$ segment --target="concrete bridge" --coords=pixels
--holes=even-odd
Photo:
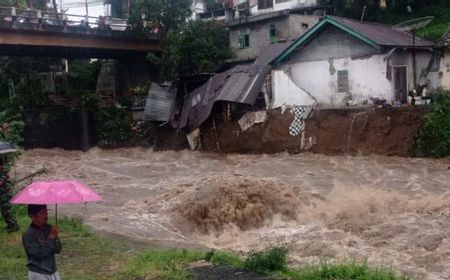
[[[0,55],[53,57],[74,58],[102,58],[123,59],[145,57],[148,52],[160,51],[159,34],[155,32],[147,35],[144,39],[135,37],[125,31],[126,27],[126,21],[122,19],[117,19],[105,17],[92,17],[45,12],[36,10],[24,10],[8,7],[0,7]]]

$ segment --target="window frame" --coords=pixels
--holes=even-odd
[[[243,49],[250,48],[250,34],[246,32],[241,32],[239,35],[238,40],[238,44],[240,49]]]
[[[338,70],[337,73],[337,91],[340,92],[349,92],[349,75],[348,70]]]

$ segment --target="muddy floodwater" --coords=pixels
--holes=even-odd
[[[275,244],[286,244],[290,250],[290,261],[294,266],[322,261],[358,260],[408,273],[418,279],[450,279],[450,159],[438,160],[372,156],[363,157],[327,156],[312,154],[241,155],[235,154],[223,155],[184,151],[155,152],[141,148],[102,150],[95,148],[86,153],[57,150],[31,150],[25,152],[17,163],[12,175],[18,178],[45,165],[51,169],[50,173],[40,178],[49,179],[78,179],[94,189],[105,199],[99,203],[60,206],[58,210],[67,215],[82,217],[85,223],[96,230],[148,242],[184,247],[205,247],[231,250],[241,253]]]

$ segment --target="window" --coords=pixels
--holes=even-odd
[[[249,48],[250,46],[250,41],[249,34],[247,33],[241,33],[238,38],[239,48],[243,49],[244,48]]]
[[[338,88],[338,92],[348,92],[349,90],[349,83],[348,74],[348,70],[341,70],[337,71],[337,78]]]
[[[271,43],[279,42],[278,41],[277,32],[276,28],[274,24],[271,24],[270,27],[269,32],[269,36]]]
[[[292,0],[275,0],[275,3],[278,3],[276,4],[285,2],[289,2]]]
[[[258,0],[258,9],[265,9],[272,8],[273,6],[273,0]]]

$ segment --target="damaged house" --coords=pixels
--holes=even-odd
[[[426,86],[430,89],[440,87],[439,68],[439,56],[433,48],[433,43],[419,38],[413,38],[412,34],[394,29],[388,26],[375,23],[364,23],[359,21],[331,16],[327,16],[310,30],[298,39],[272,62],[273,68],[272,73],[274,100],[275,105],[308,105],[313,102],[328,107],[336,107],[367,104],[372,99],[383,99],[390,103],[406,103],[408,95],[415,88]]]
[[[282,114],[278,111],[270,110],[276,108],[272,102],[273,96],[270,73],[271,69],[270,62],[290,46],[291,42],[270,44],[260,53],[254,64],[240,65],[212,77],[204,84],[189,94],[185,96],[180,118],[176,127],[186,133],[189,144],[192,149],[212,150],[229,152],[234,151],[251,151],[262,150],[270,152],[276,152],[285,150],[298,151],[301,145],[299,137],[289,137],[289,135],[300,135],[303,120],[300,112],[290,114]],[[303,116],[310,112],[311,106],[308,112],[303,111]],[[293,121],[293,114],[296,116]]]
[[[312,116],[313,108],[348,108],[353,105],[365,105],[376,99],[385,100],[390,103],[406,102],[409,92],[421,84],[433,88],[440,86],[439,69],[439,58],[430,42],[417,38],[408,33],[383,25],[327,16],[301,37],[294,41],[271,44],[261,51],[253,64],[240,65],[212,77],[204,84],[185,96],[182,104],[170,123],[181,135],[186,134],[185,143],[193,149],[212,150],[226,152],[240,152],[257,151],[267,153],[285,151],[296,152],[309,149],[328,149],[330,139],[342,141],[331,145],[333,151],[347,149],[349,141],[346,137],[354,111],[337,113],[342,118],[341,123],[349,123],[336,129],[340,137],[324,138],[316,136],[331,133],[323,122],[332,122],[333,118],[318,119],[324,114],[314,111]],[[313,128],[313,134],[305,129],[305,125]],[[382,143],[391,141],[384,134]],[[387,118],[383,116],[377,119],[383,123]],[[306,124],[310,119],[314,120],[312,126]],[[420,122],[413,121],[413,124],[406,122],[408,127]],[[375,127],[383,127],[386,125],[377,123]],[[368,144],[366,149],[372,151],[372,146]],[[370,132],[378,136],[376,129]],[[315,126],[314,121],[323,124]],[[367,110],[358,106],[359,110]],[[333,115],[337,112],[329,111]]]
[[[184,101],[178,128],[191,132],[187,136],[191,149],[199,148],[200,144],[200,125],[209,119],[212,123],[212,128],[216,130],[216,122],[218,120],[221,124],[236,118],[236,114],[242,115],[242,112],[249,111],[258,108],[265,108],[264,96],[260,94],[267,76],[270,72],[270,66],[266,65],[251,64],[247,65],[238,65],[231,69],[213,76],[203,85],[187,95]],[[216,148],[220,150],[220,144],[217,142]],[[218,136],[214,130],[215,137]]]

